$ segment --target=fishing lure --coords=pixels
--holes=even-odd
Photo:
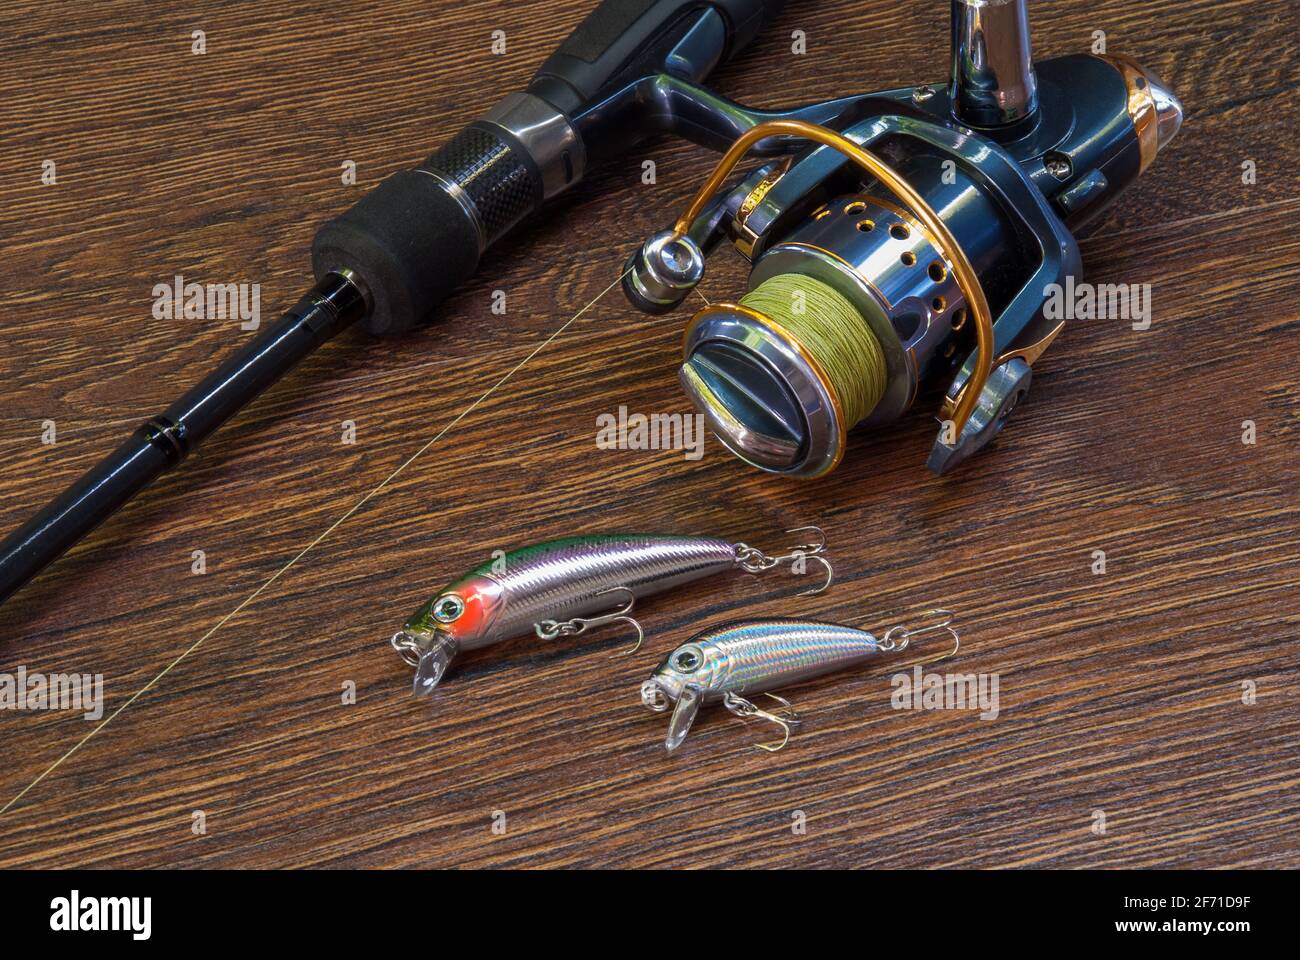
[[[825,583],[800,595],[822,593],[833,581],[833,569],[824,556],[825,536],[817,526],[794,528],[787,533],[816,532],[816,543],[798,545],[774,556],[746,544],[706,537],[630,534],[570,537],[517,549],[475,568],[437,593],[390,640],[406,662],[417,669],[413,687],[417,697],[430,695],[458,654],[532,632],[544,639],[578,635],[593,627],[624,621],[637,631],[636,652],[645,636],[640,624],[630,615],[637,599],[734,568],[757,575],[787,563],[800,574],[808,560],[819,564],[826,573]]]
[[[779,743],[758,745],[771,753],[784,747],[791,736],[791,726],[799,723],[790,702],[769,691],[862,663],[881,653],[902,651],[916,637],[941,630],[950,633],[959,648],[960,638],[951,626],[952,612],[938,609],[930,615],[944,617],[939,623],[916,629],[893,626],[880,638],[863,630],[828,623],[782,619],[736,621],[703,631],[672,652],[640,688],[642,704],[656,712],[665,712],[675,702],[666,742],[669,753],[683,742],[702,704],[720,702],[733,714],[743,719],[760,718],[777,724],[785,734]],[[786,715],[760,709],[745,696],[764,692]]]

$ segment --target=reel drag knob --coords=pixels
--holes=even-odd
[[[696,242],[688,236],[678,236],[671,230],[665,230],[653,236],[629,258],[625,265],[622,287],[625,295],[631,304],[643,312],[653,314],[667,313],[679,306],[702,279],[705,267],[704,254]]]
[[[738,457],[756,467],[771,472],[791,472],[797,468],[809,445],[809,430],[799,401],[779,371],[749,352],[722,340],[708,340],[692,347],[679,370],[679,382],[696,409],[703,413],[713,433]]]

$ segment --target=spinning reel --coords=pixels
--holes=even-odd
[[[805,476],[824,474],[842,458],[849,428],[897,419],[913,402],[924,378],[948,378],[943,427],[929,463],[941,473],[990,441],[1029,386],[1032,364],[1060,329],[1043,318],[1044,288],[1080,272],[1073,233],[1090,224],[1152,161],[1182,123],[1179,101],[1142,68],[1112,57],[1072,56],[1031,64],[1025,0],[954,0],[952,83],[878,92],[778,112],[745,108],[702,85],[708,76],[749,44],[779,13],[786,0],[604,0],[542,64],[525,89],[511,92],[414,167],[398,171],[318,230],[312,246],[314,285],[295,303],[0,543],[0,603],[162,474],[177,466],[237,412],[318,348],[357,324],[380,336],[408,331],[432,320],[444,298],[477,271],[482,255],[553,199],[579,186],[588,172],[658,135],[670,133],[726,153],[718,169],[674,228],[652,238],[633,258],[623,286],[635,305],[654,313],[676,308],[704,275],[704,257],[727,237],[753,266],[747,296],[700,312],[689,325],[681,380],[722,441],[740,457],[765,470]],[[749,150],[775,159],[724,190],[729,173]]]
[[[948,381],[928,467],[941,475],[993,440],[1030,387],[1033,364],[1064,326],[1043,314],[1050,288],[1082,273],[1076,235],[1087,228],[1151,163],[1182,125],[1182,106],[1149,71],[1118,57],[1073,55],[1032,63],[1026,0],[952,0],[952,73],[949,83],[883,91],[782,111],[754,111],[664,74],[656,90],[665,109],[688,114],[692,139],[731,141],[720,164],[673,227],[651,237],[629,260],[623,291],[640,310],[660,314],[678,307],[704,277],[706,256],[726,238],[752,266],[745,297],[699,310],[687,326],[680,382],[719,438],[737,457],[763,470],[804,477],[822,476],[841,462],[849,429],[887,424],[909,409],[926,379]],[[735,166],[750,152],[777,157],[723,190]]]

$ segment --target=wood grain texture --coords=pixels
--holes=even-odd
[[[1033,4],[1039,57],[1086,49],[1096,31],[1165,78],[1190,110],[1183,132],[1083,249],[1090,280],[1153,284],[1154,325],[1140,334],[1121,322],[1074,323],[1037,367],[1033,395],[996,447],[942,480],[923,468],[934,427],[929,402],[883,433],[854,435],[843,467],[823,482],[801,485],[744,469],[713,443],[698,463],[673,452],[600,452],[593,445],[599,412],[683,410],[674,372],[683,318],[645,319],[611,292],[383,490],[0,817],[0,866],[1300,866],[1300,498],[1296,284],[1300,277],[1296,12],[1292,0],[1046,0]],[[267,315],[301,292],[313,229],[524,81],[588,9],[588,2],[193,2],[185,12],[119,0],[91,5],[8,3],[0,36],[0,239],[6,262],[0,293],[0,529],[11,529],[247,336],[232,322],[153,320],[151,288],[179,273],[196,282],[259,282]],[[351,334],[327,348],[0,611],[0,670],[103,673],[108,712],[119,708],[610,283],[630,248],[678,212],[713,162],[702,149],[664,142],[603,171],[494,254],[433,327],[397,342]],[[775,545],[795,522],[820,522],[832,543],[839,585],[823,599],[796,598],[791,580],[729,577],[647,603],[648,650],[611,660],[625,639],[606,630],[566,644],[529,639],[467,657],[431,707],[408,699],[409,675],[385,640],[430,592],[495,549],[583,531],[690,530]],[[641,709],[635,690],[658,656],[698,626],[732,615],[803,615],[884,626],[938,603],[960,611],[964,641],[956,669],[1000,675],[1001,716],[892,710],[888,676],[936,650],[793,690],[806,726],[780,755],[752,750],[757,734],[712,710],[676,756],[663,754],[664,720]],[[749,102],[786,103],[942,77],[948,44],[945,3],[792,2],[776,26],[715,82]],[[2,805],[91,731],[79,715],[3,711]],[[701,292],[715,300],[735,294],[743,274],[735,258],[722,257]],[[807,31],[808,55],[788,54],[791,30]],[[641,160],[657,160],[658,185],[640,184]],[[508,317],[490,313],[492,290],[508,292]],[[507,56],[488,53],[494,29],[508,32]],[[358,186],[340,183],[340,163],[357,162]],[[207,55],[190,54],[193,29],[207,31]],[[45,419],[59,425],[56,446],[38,442]],[[56,160],[58,185],[40,183],[44,159]],[[356,421],[357,444],[339,443],[342,421]],[[1240,182],[1244,159],[1257,161],[1258,184]],[[1093,549],[1107,551],[1106,575],[1091,573]],[[1257,445],[1241,444],[1242,421],[1257,423]],[[189,572],[196,549],[207,553],[207,575]],[[505,836],[489,830],[496,809],[508,814]],[[807,835],[791,833],[794,810],[807,814]],[[339,703],[344,682],[356,683],[357,704]],[[207,835],[190,832],[195,810],[206,813]]]

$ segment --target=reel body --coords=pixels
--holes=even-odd
[[[841,462],[848,430],[895,421],[913,405],[927,380],[946,382],[940,428],[928,464],[942,474],[994,439],[1030,387],[1033,364],[1063,326],[1043,316],[1050,289],[1082,274],[1076,235],[1088,230],[1178,130],[1182,105],[1157,80],[1127,61],[1088,55],[1065,56],[1029,65],[1027,32],[1010,45],[1024,51],[1023,75],[1006,84],[1017,105],[998,126],[975,127],[964,112],[990,122],[989,76],[970,72],[972,35],[992,45],[992,21],[973,35],[966,20],[969,6],[954,2],[954,77],[949,85],[897,89],[786,111],[751,111],[732,103],[716,104],[715,129],[735,128],[738,115],[751,121],[738,142],[781,156],[726,189],[717,189],[743,151],[732,149],[676,227],[653,236],[630,260],[623,287],[631,302],[650,313],[675,309],[704,275],[705,257],[725,239],[752,265],[746,296],[698,311],[687,326],[680,381],[719,439],[740,458],[764,470],[804,477],[821,476]],[[1009,19],[1007,30],[1028,25],[1022,5],[1012,1]]]

